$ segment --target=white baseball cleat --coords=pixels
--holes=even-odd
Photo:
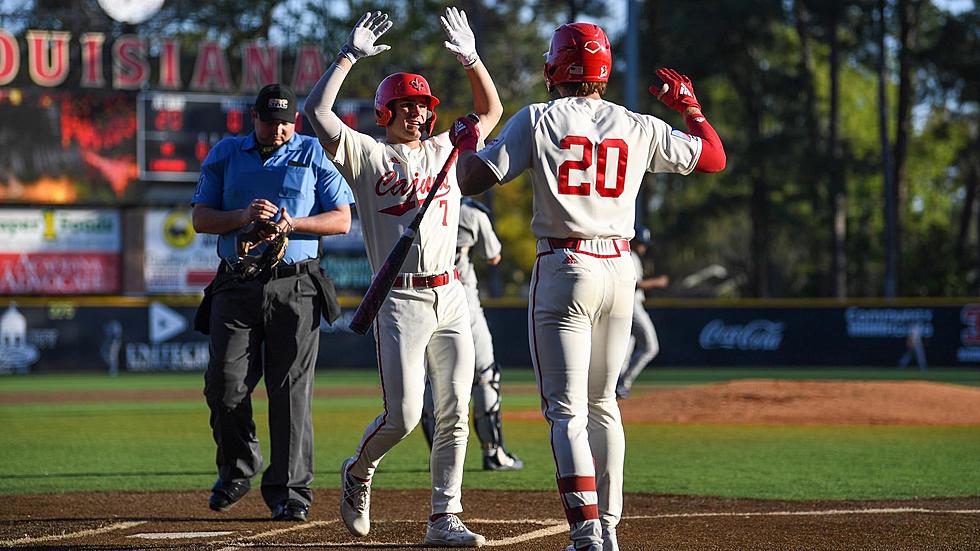
[[[597,544],[593,544],[583,548],[577,548],[573,545],[568,545],[565,551],[602,551],[602,547]]]
[[[370,484],[358,481],[347,474],[348,468],[355,458],[350,456],[342,465],[341,474],[341,501],[340,508],[343,521],[350,533],[356,536],[366,536],[370,529],[370,519],[369,515],[370,505]]]
[[[480,547],[486,544],[486,537],[468,530],[461,520],[455,514],[448,514],[435,521],[428,521],[424,544],[432,546],[447,547]]]

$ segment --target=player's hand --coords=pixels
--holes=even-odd
[[[651,86],[648,90],[664,104],[683,115],[688,108],[702,109],[694,94],[693,83],[688,76],[679,74],[676,70],[665,68],[656,69],[656,74],[664,83],[660,86]]]
[[[449,133],[449,138],[452,144],[460,150],[466,150],[475,151],[480,137],[481,132],[479,124],[479,118],[475,114],[471,113],[463,117],[458,118],[453,124]]]
[[[457,58],[464,67],[472,67],[479,59],[476,49],[475,36],[469,25],[465,12],[454,7],[447,7],[444,16],[439,17],[441,24],[448,38],[444,43],[445,47],[451,52],[455,54]]]
[[[347,41],[341,49],[340,54],[346,57],[353,63],[362,58],[373,56],[390,49],[389,45],[375,43],[379,37],[392,27],[393,23],[388,16],[380,11],[365,13],[357,22],[348,37]]]

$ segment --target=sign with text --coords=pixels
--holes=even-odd
[[[193,230],[190,208],[175,209],[149,209],[144,215],[144,277],[146,292],[151,294],[168,293],[194,293],[202,291],[214,276],[218,263],[216,251],[217,235],[199,234]]]
[[[121,289],[120,271],[121,261],[121,224],[119,211],[98,209],[0,209],[0,294],[61,294],[116,293]]]

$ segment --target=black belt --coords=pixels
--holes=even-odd
[[[269,280],[295,276],[311,272],[319,267],[317,259],[308,259],[292,264],[280,262],[268,272],[268,275],[264,275],[259,279],[267,279]],[[227,261],[223,260],[219,267],[219,273],[235,273],[235,271]]]

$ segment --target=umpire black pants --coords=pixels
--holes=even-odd
[[[219,478],[226,482],[250,479],[262,469],[263,461],[253,419],[251,393],[263,375],[268,398],[271,460],[262,477],[261,487],[263,498],[270,508],[286,499],[296,499],[308,504],[312,503],[313,457],[313,438],[311,403],[322,303],[312,275],[304,270],[296,275],[243,282],[231,273],[218,273],[212,285],[210,324],[210,360],[205,376],[205,395],[211,412],[210,423],[217,447],[216,462]],[[314,261],[299,267],[319,270]]]

